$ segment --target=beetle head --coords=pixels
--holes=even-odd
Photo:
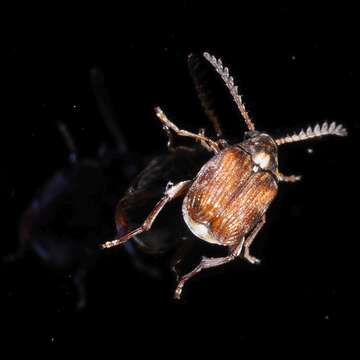
[[[256,131],[249,131],[245,133],[245,139],[240,145],[243,149],[251,155],[253,162],[263,170],[271,171],[272,172],[276,172],[278,167],[277,152],[277,146],[275,142],[272,137],[267,134]]]

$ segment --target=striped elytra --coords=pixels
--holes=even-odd
[[[259,222],[277,193],[277,182],[273,174],[254,165],[251,156],[239,146],[231,146],[221,151],[202,167],[184,199],[183,206],[183,213],[185,221],[192,232],[200,238],[211,243],[228,246],[236,243],[250,232],[254,226]]]

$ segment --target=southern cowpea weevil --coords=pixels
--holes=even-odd
[[[300,176],[286,176],[279,171],[277,148],[282,144],[301,141],[328,135],[344,136],[348,133],[341,124],[337,125],[333,121],[329,126],[325,121],[321,126],[317,125],[313,128],[309,127],[305,131],[279,138],[274,138],[267,134],[255,130],[255,126],[249,116],[227,67],[223,66],[221,60],[204,52],[204,57],[214,68],[221,77],[233,98],[248,128],[243,142],[232,145],[228,144],[222,137],[222,131],[218,122],[216,126],[218,140],[213,140],[201,133],[197,134],[181,129],[171,122],[158,106],[155,113],[167,131],[171,130],[179,136],[188,137],[200,141],[202,145],[214,153],[213,157],[204,164],[195,178],[179,182],[167,188],[163,196],[140,227],[113,241],[103,244],[103,249],[118,245],[139,234],[150,229],[155,219],[164,206],[176,197],[185,194],[182,206],[182,214],[186,224],[194,235],[207,242],[228,247],[229,251],[228,257],[210,258],[203,257],[200,263],[190,272],[180,278],[174,296],[179,299],[184,285],[189,279],[204,269],[218,266],[229,262],[240,256],[253,264],[260,263],[258,259],[250,254],[250,246],[257,234],[265,223],[265,215],[269,206],[277,194],[279,182],[294,182],[300,180]]]

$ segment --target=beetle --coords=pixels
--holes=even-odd
[[[79,157],[76,143],[64,123],[58,123],[58,129],[64,140],[69,152],[69,160],[63,168],[57,170],[53,175],[38,191],[27,208],[22,215],[19,224],[19,248],[15,254],[8,256],[7,261],[14,260],[23,256],[28,250],[32,250],[43,263],[49,267],[58,271],[70,273],[78,293],[78,309],[83,308],[85,304],[85,296],[84,279],[90,267],[94,264],[101,253],[98,245],[115,237],[116,231],[112,219],[117,200],[126,189],[130,181],[136,174],[144,163],[138,156],[129,150],[122,133],[118,127],[115,112],[112,108],[110,97],[104,84],[103,72],[95,67],[90,74],[92,88],[100,115],[110,133],[114,139],[114,145],[106,146],[100,146],[97,155],[92,158]],[[131,249],[129,243],[126,250]]]
[[[329,135],[346,136],[347,132],[344,127],[333,122],[329,125],[325,122],[312,128],[279,138],[274,138],[270,135],[256,130],[253,122],[248,113],[228,68],[223,66],[222,61],[207,53],[203,53],[204,57],[213,67],[220,76],[229,91],[243,118],[248,129],[242,142],[230,145],[222,136],[221,126],[217,123],[217,141],[202,134],[197,134],[178,128],[165,114],[159,106],[155,108],[156,114],[165,128],[171,130],[179,136],[191,138],[200,141],[202,145],[213,152],[213,157],[204,164],[194,179],[189,179],[181,181],[168,187],[161,198],[147,217],[141,226],[114,240],[103,244],[102,248],[109,248],[123,243],[131,238],[151,229],[153,223],[165,205],[180,196],[185,195],[182,205],[182,215],[187,226],[196,237],[209,243],[228,247],[230,253],[226,256],[215,258],[203,257],[200,263],[190,272],[182,276],[177,285],[175,292],[175,298],[180,299],[184,283],[204,269],[220,266],[233,260],[240,256],[253,264],[257,264],[261,261],[250,254],[250,247],[256,236],[265,223],[266,211],[276,196],[279,182],[294,182],[299,181],[301,177],[293,175],[288,176],[281,173],[278,166],[278,146],[283,144],[297,142]]]

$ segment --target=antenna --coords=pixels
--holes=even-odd
[[[298,133],[291,135],[286,135],[285,137],[279,138],[275,140],[276,144],[279,145],[296,142],[303,141],[315,138],[317,138],[329,135],[342,136],[347,136],[347,131],[342,124],[337,124],[333,121],[329,126],[326,121],[320,126],[318,123],[313,129],[309,126],[306,131],[302,130]]]
[[[243,117],[248,128],[251,131],[255,130],[255,127],[247,112],[244,104],[242,101],[241,97],[238,93],[238,87],[234,85],[234,80],[232,76],[230,76],[228,68],[223,66],[221,59],[217,59],[213,56],[206,52],[204,52],[203,55],[208,62],[214,67],[221,77],[233,98],[242,116]]]

